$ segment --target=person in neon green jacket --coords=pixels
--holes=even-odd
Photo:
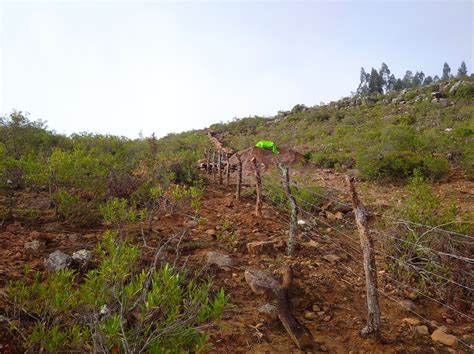
[[[267,149],[272,151],[275,154],[279,154],[279,152],[276,145],[273,141],[258,141],[255,146],[259,148]]]

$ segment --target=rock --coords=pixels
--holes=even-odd
[[[268,294],[269,295],[277,295],[279,288],[279,284],[272,276],[267,273],[253,268],[250,268],[245,270],[244,274],[246,282],[255,294],[262,295]]]
[[[206,232],[207,235],[211,236],[215,236],[216,234],[216,230],[212,229],[208,229]]]
[[[320,345],[319,349],[320,349],[321,352],[327,352],[328,350],[324,345]]]
[[[316,318],[316,314],[314,312],[310,311],[306,311],[304,314],[305,319],[312,320]]]
[[[51,208],[51,202],[50,198],[38,198],[31,201],[29,207],[35,209],[46,210]]]
[[[37,240],[34,240],[30,242],[25,242],[24,247],[27,254],[36,255],[42,250],[45,248],[45,244]]]
[[[431,336],[432,340],[443,344],[449,346],[456,346],[458,341],[457,337],[445,333],[445,328],[441,327],[440,327],[433,332]]]
[[[415,303],[412,301],[408,299],[405,299],[400,301],[400,304],[407,312],[416,311],[417,307]]]
[[[34,239],[35,239],[39,238],[40,234],[38,231],[34,230],[35,231],[30,232],[30,237]]]
[[[274,245],[272,241],[256,241],[252,242],[248,242],[246,246],[249,253],[253,255],[264,254],[271,254],[274,250]]]
[[[339,256],[332,254],[324,256],[323,255],[323,259],[324,259],[329,262],[334,264],[335,263],[336,263],[342,259]]]
[[[68,237],[69,241],[73,243],[77,242],[78,238],[78,235],[76,234],[69,234]]]
[[[230,267],[232,267],[234,262],[233,261],[230,256],[217,252],[212,252],[212,251],[207,253],[207,263],[216,265],[220,268],[224,270],[230,270]]]
[[[266,304],[261,306],[257,309],[258,313],[262,314],[263,316],[269,320],[274,321],[278,319],[278,313],[277,308],[275,305],[271,304]]]
[[[317,304],[313,304],[312,309],[314,312],[320,312],[321,310],[321,309]]]
[[[429,334],[429,331],[427,326],[423,325],[419,326],[416,326],[415,329],[416,332],[421,335],[425,335]]]
[[[420,324],[420,320],[416,318],[405,318],[402,320],[405,324],[406,323],[412,326],[416,326]]]
[[[328,315],[324,317],[323,320],[324,322],[328,322],[332,320],[332,317],[329,315]]]
[[[464,81],[459,81],[454,84],[453,85],[449,90],[449,93],[454,95],[457,91],[459,87],[463,84],[464,84]]]
[[[58,250],[50,254],[47,260],[45,260],[45,268],[51,271],[55,271],[68,267],[72,262],[72,258],[68,255]]]
[[[450,324],[454,324],[456,322],[454,320],[450,318],[446,318],[446,323]]]
[[[83,266],[87,265],[91,257],[91,252],[87,250],[83,249],[78,251],[77,251],[72,254],[72,258],[78,265]]]

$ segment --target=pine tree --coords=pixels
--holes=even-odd
[[[441,80],[448,80],[450,78],[450,74],[451,70],[450,66],[445,62],[443,66],[443,71],[442,75]]]
[[[461,78],[462,77],[466,77],[467,75],[467,67],[464,61],[462,61],[461,66],[458,68],[457,77]]]

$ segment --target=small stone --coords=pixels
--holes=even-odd
[[[325,311],[320,311],[317,313],[319,316],[323,316],[325,313]]]
[[[440,327],[433,332],[431,336],[432,340],[443,344],[449,346],[456,346],[458,341],[457,337],[445,333],[445,329]]]
[[[50,254],[47,260],[45,260],[45,268],[51,271],[55,271],[66,268],[67,267],[72,263],[72,258],[68,255],[58,250]]]
[[[415,329],[416,332],[421,335],[425,335],[429,334],[429,331],[427,326],[423,325],[419,326],[416,326]]]
[[[332,254],[328,255],[327,255],[322,258],[329,262],[334,264],[335,263],[336,263],[342,259],[339,256]]]
[[[72,258],[76,263],[82,266],[85,266],[89,261],[92,255],[90,251],[83,249],[73,253]]]
[[[416,326],[420,324],[420,320],[416,318],[405,318],[402,320],[405,324],[406,323],[412,326]]]
[[[208,229],[206,232],[207,235],[211,236],[215,236],[216,234],[216,230],[212,229]]]
[[[233,261],[230,256],[217,252],[208,252],[206,256],[207,258],[207,263],[216,265],[220,268],[224,270],[230,270],[230,267],[232,267],[234,262]]]
[[[274,321],[278,319],[278,313],[277,308],[275,305],[271,304],[267,304],[260,306],[257,310],[258,312],[268,319],[272,321]]]
[[[313,307],[312,306],[314,312],[318,312],[322,310],[321,309],[318,305],[314,304]]]
[[[320,345],[320,351],[325,352],[327,352],[328,349],[323,345]]]
[[[450,318],[446,318],[446,323],[450,324],[454,324],[456,322],[454,320]]]
[[[279,288],[279,284],[271,275],[267,273],[253,268],[245,269],[244,275],[247,283],[254,293],[259,295],[266,294],[277,295]]]
[[[326,231],[328,233],[330,233],[332,230],[332,228],[327,228]]]
[[[253,255],[264,254],[271,254],[274,250],[274,246],[272,241],[256,241],[252,242],[248,242],[246,246],[249,253]]]
[[[310,311],[306,311],[304,315],[305,318],[309,320],[313,320],[316,317],[314,312]]]
[[[78,235],[76,234],[69,234],[68,237],[69,241],[73,243],[77,242],[78,238]]]
[[[332,320],[332,318],[329,314],[327,317],[326,315],[323,319],[324,322],[328,322]]]
[[[39,254],[41,250],[45,248],[45,244],[37,240],[34,240],[30,242],[25,242],[24,246],[26,253],[33,255]]]
[[[30,233],[30,237],[32,237],[34,239],[38,238],[40,235],[41,234],[37,231],[35,230]]]

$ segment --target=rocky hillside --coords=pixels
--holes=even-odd
[[[210,129],[218,134],[225,144],[235,149],[243,149],[253,145],[258,139],[272,139],[279,145],[284,145],[296,148],[321,167],[341,169],[354,169],[364,178],[375,180],[403,180],[413,175],[415,169],[433,180],[445,178],[454,170],[460,171],[469,179],[474,178],[474,145],[473,141],[474,129],[474,79],[468,78],[462,80],[453,80],[385,94],[348,97],[324,105],[309,107],[299,104],[289,111],[280,111],[276,116],[269,118],[253,117],[238,119],[222,124],[213,124]]]

